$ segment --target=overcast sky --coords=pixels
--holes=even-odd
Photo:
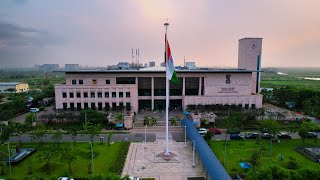
[[[156,61],[157,66],[163,61],[164,41],[165,28],[163,24],[168,18],[170,24],[168,32],[168,36],[175,65],[182,65],[184,57],[188,61],[195,61],[198,66],[225,67],[236,67],[238,58],[238,39],[246,37],[263,37],[262,58],[262,67],[284,66],[295,67],[320,67],[320,0],[314,0],[196,0],[85,0],[0,0],[0,66],[31,66],[35,64],[56,63],[62,65],[68,63],[74,63],[93,66],[104,66],[123,61],[132,62],[131,50],[140,48],[140,62]]]

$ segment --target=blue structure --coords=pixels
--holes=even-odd
[[[186,126],[187,133],[188,139],[192,141],[193,139],[195,142],[195,149],[198,154],[199,157],[202,162],[205,169],[209,177],[209,179],[214,180],[231,180],[231,178],[216,156],[212,151],[206,142],[199,133],[193,124],[193,122],[187,119],[182,119],[181,122],[182,126]]]

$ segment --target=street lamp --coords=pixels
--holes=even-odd
[[[93,156],[94,158],[93,150],[93,146],[92,142],[89,143],[91,147],[91,152],[92,166],[92,172],[94,176],[94,163]]]
[[[10,179],[12,174],[11,166],[11,162],[10,157],[11,159],[10,150],[10,146],[8,141],[7,143],[1,144],[3,145],[7,144],[8,146],[7,145],[8,149],[8,161],[9,167],[10,177],[9,175]]]
[[[192,167],[195,168],[195,140],[191,140],[193,141],[193,158]]]

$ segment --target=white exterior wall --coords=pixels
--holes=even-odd
[[[260,56],[260,60],[261,62],[262,42],[262,38],[244,38],[239,40],[238,60],[238,68],[240,69],[244,69],[256,71],[257,70],[258,60],[258,56]],[[252,93],[256,93],[257,73],[253,71],[252,76]],[[260,88],[260,85],[258,82],[258,92]],[[261,63],[260,61],[260,65],[261,67]]]
[[[133,73],[110,73],[106,72],[96,73],[84,73],[66,74],[66,84],[55,86],[56,102],[56,109],[63,109],[63,103],[67,103],[67,108],[70,108],[70,103],[74,103],[75,110],[77,107],[77,103],[81,103],[81,108],[84,109],[84,103],[88,103],[88,107],[91,108],[91,103],[95,103],[95,107],[97,108],[100,101],[104,109],[106,101],[112,108],[112,103],[116,103],[118,107],[121,101],[125,106],[128,101],[131,105],[132,111],[137,112],[138,110],[138,100],[152,100],[152,108],[154,108],[154,100],[165,99],[165,96],[154,96],[154,77],[164,77],[166,73],[153,73],[149,72]],[[258,108],[262,108],[262,95],[256,94],[253,95],[251,91],[252,83],[252,72],[237,72],[197,73],[183,73],[178,71],[178,76],[183,78],[183,86],[182,96],[171,96],[170,99],[182,99],[182,107],[185,109],[187,105],[193,104],[194,105],[200,104],[207,105],[205,104],[240,105],[240,104],[244,107],[247,103],[251,108],[253,103]],[[138,77],[152,77],[152,91],[151,96],[138,96]],[[192,96],[185,95],[185,77],[199,77],[199,91],[198,95]],[[116,84],[116,77],[136,77],[136,84]],[[204,94],[201,96],[201,78],[204,77]],[[95,98],[90,98],[90,92],[95,92]],[[92,85],[92,79],[96,79],[98,84]],[[112,98],[112,92],[116,92],[117,96],[116,98]],[[63,98],[61,94],[65,92],[67,94],[67,98]],[[78,84],[79,79],[83,79],[83,85]],[[88,92],[88,98],[83,97],[84,92]],[[70,92],[74,92],[74,98],[70,98]],[[77,92],[81,92],[81,98],[77,98]],[[102,98],[98,98],[98,92],[102,92]],[[105,92],[109,92],[109,98],[105,98]],[[119,92],[123,92],[123,98],[119,98]],[[130,92],[130,98],[126,98],[126,92]],[[227,83],[227,74],[230,78],[230,83]],[[76,80],[77,84],[72,84],[72,79]],[[106,84],[106,79],[110,79],[110,84]]]

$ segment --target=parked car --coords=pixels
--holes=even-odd
[[[221,134],[222,132],[222,130],[220,129],[215,128],[211,127],[210,129],[209,127],[209,131],[215,134]]]
[[[128,180],[141,180],[137,177],[132,176],[128,176],[128,178],[124,177],[123,176],[122,180],[130,179]]]
[[[291,139],[292,137],[287,133],[280,133],[277,135],[279,139]]]
[[[58,180],[75,180],[73,178],[65,177],[59,177]]]
[[[261,139],[269,139],[273,138],[273,135],[269,133],[262,133],[261,135]]]
[[[236,129],[228,129],[227,132],[227,134],[239,134],[240,132],[240,130]]]
[[[230,134],[230,140],[240,140],[244,139],[243,135],[237,134]]]
[[[259,134],[255,132],[251,132],[253,133],[249,133],[244,137],[247,139],[255,139],[259,138]]]
[[[198,130],[199,134],[204,135],[207,133],[207,129],[203,128],[199,128]]]
[[[318,137],[316,133],[314,132],[307,132],[306,137],[307,138],[317,138]]]

